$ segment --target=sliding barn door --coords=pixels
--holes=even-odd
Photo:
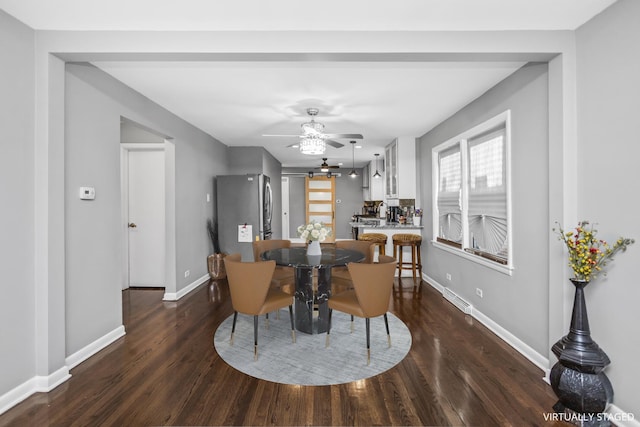
[[[306,196],[306,219],[307,223],[314,221],[319,221],[331,229],[331,233],[324,242],[335,242],[335,177],[322,177],[305,178]]]

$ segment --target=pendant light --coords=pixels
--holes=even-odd
[[[350,141],[350,142],[352,146],[352,169],[349,174],[350,177],[353,178],[357,177],[358,175],[356,171],[354,166],[355,160],[354,161],[355,153],[355,147],[356,141]]]
[[[376,158],[376,170],[373,176],[375,178],[381,178],[381,175],[378,170],[378,159],[379,153],[375,153],[377,154],[374,154]]]

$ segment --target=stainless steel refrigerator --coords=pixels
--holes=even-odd
[[[216,180],[217,190],[217,211],[219,239],[222,252],[229,254],[238,252],[242,254],[243,261],[253,261],[252,242],[258,238],[262,240],[271,239],[272,231],[271,227],[273,208],[272,191],[269,177],[263,174],[248,174],[246,175],[230,175],[218,176]]]

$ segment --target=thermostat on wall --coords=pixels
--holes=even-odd
[[[79,194],[81,200],[94,200],[95,198],[95,188],[91,187],[80,187]]]

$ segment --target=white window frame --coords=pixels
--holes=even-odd
[[[434,213],[432,217],[433,235],[432,245],[437,248],[464,258],[511,276],[514,269],[512,235],[513,226],[511,198],[511,114],[508,110],[438,145],[432,149],[432,204]],[[485,133],[504,124],[505,134],[505,149],[507,230],[507,263],[503,264],[465,250],[471,247],[468,216],[469,201],[469,176],[468,141],[479,135]],[[460,144],[462,176],[461,203],[462,213],[462,247],[460,248],[438,241],[439,229],[438,195],[439,189],[439,154],[457,144]]]

